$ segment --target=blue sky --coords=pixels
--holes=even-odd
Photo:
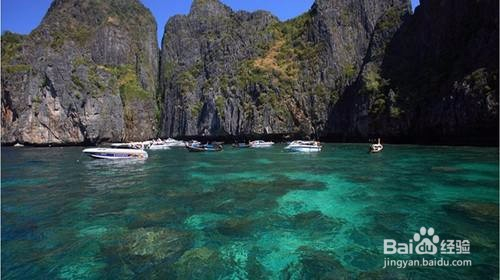
[[[1,29],[2,33],[7,30],[23,34],[27,34],[38,25],[49,7],[52,0],[1,0]],[[222,2],[229,6],[234,10],[242,10],[253,11],[261,9],[269,11],[283,20],[289,19],[301,14],[309,9],[314,0],[288,0],[285,6],[284,0],[254,0],[250,1],[244,0],[222,0]],[[169,17],[178,14],[188,14],[191,3],[191,0],[141,0],[152,12],[156,19],[158,26],[158,37],[160,42],[164,27]],[[419,0],[411,0],[413,7],[418,6]]]

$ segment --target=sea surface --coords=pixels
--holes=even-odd
[[[81,154],[82,147],[48,148],[2,147],[1,164],[1,279],[343,279],[498,279],[499,248],[498,199],[498,148],[413,146],[409,145],[387,145],[381,154],[367,154],[367,144],[325,144],[323,151],[317,154],[304,154],[285,152],[282,143],[266,149],[236,149],[228,146],[220,153],[191,153],[182,148],[160,151],[149,151],[149,159],[142,161],[116,161],[91,159]],[[383,255],[383,239],[392,239],[408,243],[421,228],[432,228],[440,240],[470,240],[470,254],[402,255]],[[385,258],[407,260],[422,259],[471,260],[471,267],[384,267]]]

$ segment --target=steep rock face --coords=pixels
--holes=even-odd
[[[355,137],[362,138],[381,135],[398,141],[426,143],[498,144],[498,1],[438,0],[440,1],[423,1],[412,16],[398,17],[403,20],[401,26],[396,29],[381,55],[365,64],[363,71],[352,88],[344,95],[331,117],[333,123],[331,133],[343,139]]]
[[[7,33],[2,36],[2,137],[2,143],[57,144],[77,144],[150,138],[156,136],[156,108],[155,93],[157,88],[158,58],[158,49],[155,36],[156,24],[150,12],[138,1],[56,0],[52,4],[41,24],[27,36],[23,36]]]
[[[408,11],[409,1],[356,1],[352,0],[334,1],[317,0],[309,12],[290,21],[280,22],[268,13],[262,12],[249,13],[232,11],[217,0],[195,0],[188,16],[175,16],[166,25],[161,56],[160,91],[163,105],[162,126],[161,134],[171,136],[189,136],[194,135],[217,136],[232,135],[237,136],[271,134],[296,134],[320,136],[326,132],[331,110],[347,87],[354,82],[364,62],[375,27],[380,18],[392,9]]]
[[[396,102],[402,113],[402,123],[407,123],[409,136],[423,142],[445,142],[484,143],[498,144],[498,63],[499,57],[498,16],[499,2],[494,0],[468,1],[464,0],[454,1],[448,0],[432,1],[424,0],[409,20],[404,23],[392,42],[384,60],[382,71],[389,78],[397,96]]]
[[[397,108],[395,109],[393,105],[395,101],[394,92],[389,88],[380,89],[388,82],[381,77],[381,67],[389,45],[404,20],[409,18],[410,12],[408,5],[390,7],[387,11],[374,25],[374,30],[370,39],[367,52],[356,78],[354,82],[346,88],[346,90],[332,109],[329,118],[328,128],[325,134],[326,137],[338,140],[361,140],[366,141],[367,137],[380,136],[389,137],[392,135],[400,133],[399,128],[400,122],[391,118]],[[381,105],[387,106],[388,117],[382,121],[378,118],[381,113]],[[382,127],[380,123],[384,124]]]
[[[240,65],[249,58],[258,56],[264,52],[258,46],[266,46],[273,40],[270,28],[273,24],[277,23],[277,19],[265,12],[248,13],[244,12],[234,13],[226,6],[215,0],[195,0],[188,16],[177,16],[170,19],[165,29],[161,59],[161,73],[160,78],[164,104],[162,134],[167,135],[208,135],[228,133],[239,134],[252,130],[252,123],[246,121],[246,114],[253,114],[254,108],[244,108],[245,104],[253,104],[252,97],[244,93],[242,88],[235,85],[234,77],[238,75]]]

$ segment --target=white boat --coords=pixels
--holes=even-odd
[[[154,143],[152,142],[154,141],[146,141],[142,142],[137,142],[119,143],[112,143],[111,146],[113,148],[123,148],[142,149],[147,148]]]
[[[275,144],[273,143],[275,142],[268,142],[261,140],[257,140],[249,142],[250,148],[263,148],[270,147]]]
[[[167,138],[169,139],[163,140],[164,143],[170,147],[184,147],[186,143],[184,141],[178,140],[171,138]]]
[[[145,149],[156,150],[163,150],[170,149],[170,145],[166,144],[163,140],[159,139],[158,140],[154,140],[142,142],[142,143],[146,143],[144,146]]]
[[[167,150],[171,148],[171,146],[167,144],[163,143],[155,143],[151,144],[148,148],[147,146],[147,149],[154,150]]]
[[[370,148],[369,152],[372,153],[377,153],[382,151],[383,150],[383,146],[380,142],[380,138],[378,138],[378,143],[376,144],[372,144],[370,147]]]
[[[111,148],[88,148],[83,150],[83,152],[91,157],[99,159],[148,159],[148,154],[144,150],[138,149]]]
[[[318,141],[308,141],[299,140],[291,142],[288,146],[285,147],[286,150],[297,152],[320,152],[322,148],[322,147]]]

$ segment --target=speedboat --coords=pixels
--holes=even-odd
[[[178,140],[171,138],[167,138],[169,139],[163,140],[163,142],[164,144],[170,147],[183,147],[185,146],[185,142],[180,140]]]
[[[288,146],[285,147],[286,150],[297,152],[320,152],[322,148],[322,147],[318,141],[308,141],[299,140],[291,142]]]
[[[270,147],[275,144],[273,143],[275,142],[268,142],[261,140],[254,140],[256,141],[252,141],[249,143],[251,148],[261,148]]]
[[[148,153],[141,149],[136,149],[114,148],[88,148],[83,150],[83,152],[91,157],[99,159],[148,159]]]
[[[151,144],[147,148],[151,150],[163,150],[170,149],[171,146],[164,141],[160,140],[153,140]]]
[[[222,151],[223,149],[222,145],[218,144],[199,144],[199,142],[197,143],[189,143],[184,146],[191,152],[215,152]]]
[[[382,151],[383,150],[383,146],[380,142],[380,138],[378,138],[378,143],[374,144],[371,145],[370,148],[369,152],[372,153],[377,153]]]
[[[137,142],[119,143],[112,143],[111,146],[113,148],[123,148],[142,149],[147,148],[154,143],[152,142],[154,141],[146,141],[142,142]]]
[[[148,149],[153,150],[168,150],[172,147],[166,144],[152,144],[152,145],[148,147]]]

